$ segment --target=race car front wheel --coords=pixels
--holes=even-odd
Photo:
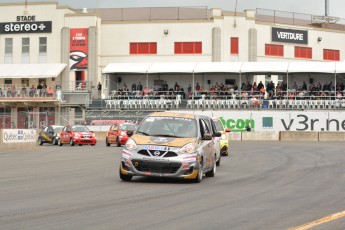
[[[38,138],[38,143],[39,145],[43,145],[43,142],[41,138]]]

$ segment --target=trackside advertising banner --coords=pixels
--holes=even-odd
[[[88,29],[86,28],[74,28],[70,29],[70,70],[74,70],[77,71],[82,70],[86,70],[88,67]]]
[[[249,125],[253,131],[326,131],[345,131],[345,112],[339,112],[299,111],[226,111],[195,111],[196,114],[203,114],[219,118],[225,127],[230,128],[234,132],[238,132],[245,131],[245,127]],[[191,111],[185,111],[183,112],[191,113]]]
[[[3,129],[2,132],[2,142],[5,143],[21,143],[36,142],[36,130],[30,129]]]

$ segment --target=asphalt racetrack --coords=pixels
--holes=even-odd
[[[266,230],[289,229],[310,223],[319,223],[311,229],[324,229],[341,230],[345,229],[345,217],[339,213],[345,211],[345,155],[344,142],[231,142],[231,157],[223,157],[214,178],[204,178],[200,184],[182,181],[136,177],[130,182],[123,182],[119,179],[118,170],[122,148],[112,146],[107,148],[102,141],[95,146],[53,146],[46,144],[31,150],[0,150],[0,230],[19,229],[45,230],[56,229],[124,229],[128,230],[137,229],[143,230],[162,229],[227,229],[231,230],[262,229]],[[338,213],[335,218],[323,218]]]

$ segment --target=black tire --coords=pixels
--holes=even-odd
[[[120,167],[119,173],[120,179],[124,181],[128,181],[127,182],[131,181],[131,180],[133,176],[129,175],[122,174],[121,169]]]
[[[95,144],[91,144],[91,146],[95,146]]]
[[[121,144],[118,137],[117,136],[116,143],[117,147],[121,147]]]
[[[108,142],[108,137],[106,137],[106,146],[109,147],[110,145],[109,140]]]
[[[82,146],[82,144],[79,144],[79,146]]]
[[[203,161],[201,158],[201,162],[200,164],[198,173],[195,179],[194,180],[195,183],[200,183],[202,181],[203,177],[203,165],[202,161]]]
[[[75,144],[72,138],[70,140],[70,146],[74,146]]]
[[[52,144],[54,145],[58,145],[58,139],[59,138],[55,137],[54,136]]]
[[[212,169],[208,172],[204,174],[208,177],[214,177],[216,173],[216,166],[217,162],[216,164],[216,159],[215,157],[214,162]]]
[[[221,164],[221,153],[217,162],[216,161],[216,166],[220,166]]]
[[[60,140],[59,138],[58,143],[58,145],[61,146],[63,145]]]
[[[39,136],[38,141],[38,143],[39,145],[43,145],[43,141]]]

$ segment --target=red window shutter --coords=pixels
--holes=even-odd
[[[149,53],[152,54],[157,54],[157,43],[150,43],[150,48]]]
[[[239,42],[238,37],[231,37],[230,46],[230,54],[239,54]]]
[[[266,56],[270,55],[270,48],[269,50],[270,46],[267,44],[265,44],[265,54]]]
[[[138,43],[138,54],[148,54],[149,46],[148,48],[148,43]]]
[[[175,54],[181,54],[182,52],[182,43],[180,42],[175,42],[174,48],[175,52],[174,50]]]
[[[312,59],[312,48],[307,48],[307,54],[306,58],[311,59]]]
[[[137,54],[137,43],[130,43],[130,54]]]
[[[183,45],[182,50],[183,48],[182,53],[186,54],[190,54],[194,53],[194,43],[192,42],[184,42]]]
[[[194,46],[195,44],[195,48],[194,53],[199,54],[203,53],[202,52],[202,42],[195,42]]]
[[[340,61],[340,54],[339,50],[335,50],[334,60],[336,61]]]

